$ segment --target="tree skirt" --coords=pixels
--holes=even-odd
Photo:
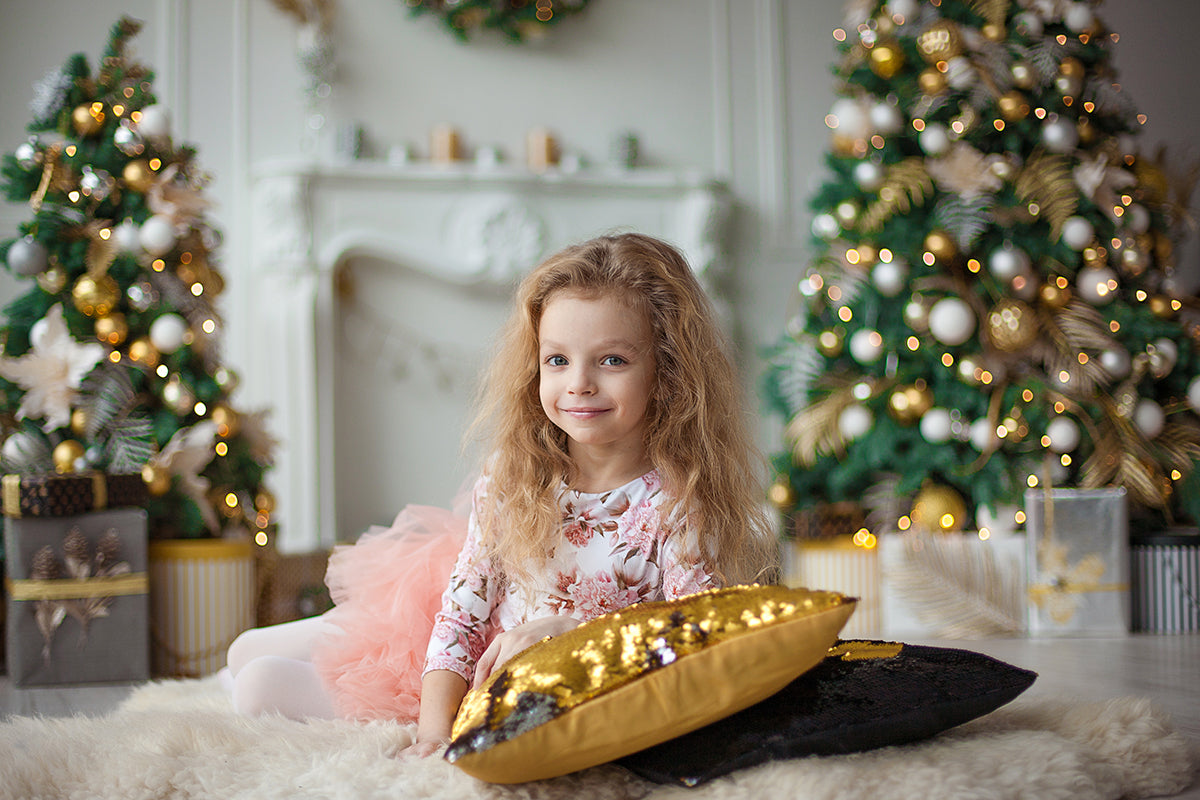
[[[852,755],[779,761],[742,771],[693,789],[651,784],[616,766],[600,767],[553,780],[514,786],[492,786],[475,780],[438,758],[412,760],[393,757],[409,742],[414,728],[392,723],[296,722],[277,717],[249,719],[237,716],[215,679],[155,682],[136,691],[117,711],[103,718],[14,718],[0,725],[0,799],[148,798],[279,799],[444,798],[528,799],[627,798],[723,800],[768,798],[862,800],[948,797],[987,800],[994,798],[1135,798],[1177,794],[1191,783],[1200,756],[1194,744],[1173,729],[1167,715],[1147,700],[1132,697],[1090,704],[1026,698],[925,742]]]

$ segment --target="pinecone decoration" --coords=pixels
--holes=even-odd
[[[89,544],[86,538],[78,527],[74,527],[68,533],[63,542],[63,548],[68,574],[75,578],[88,578],[91,572]]]
[[[48,545],[38,550],[33,557],[30,573],[31,580],[49,580],[58,578],[62,575],[62,570],[53,548]]]
[[[118,561],[120,548],[120,539],[116,529],[110,528],[102,535],[97,544],[96,563],[97,574],[102,574],[106,570],[111,568]]]

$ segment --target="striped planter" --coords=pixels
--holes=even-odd
[[[839,536],[825,539],[793,540],[785,565],[785,582],[791,586],[839,592],[859,599],[854,613],[840,634],[843,638],[878,637],[882,631],[880,562],[877,548],[856,545],[851,536]]]
[[[1200,631],[1200,535],[1194,532],[1165,532],[1131,536],[1132,630],[1159,633],[1179,633]]]
[[[217,539],[151,541],[149,548],[149,557],[152,648],[152,671],[158,676],[197,677],[214,673],[225,665],[226,650],[236,636],[255,624],[256,585],[255,580],[256,545],[249,541]]]

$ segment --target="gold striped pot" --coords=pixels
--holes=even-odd
[[[235,637],[255,624],[255,545],[247,540],[217,539],[151,541],[149,545],[150,609],[152,640],[152,669],[155,675],[174,677],[198,677],[214,673],[225,665],[226,650]]]

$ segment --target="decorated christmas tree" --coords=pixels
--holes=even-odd
[[[835,31],[837,99],[826,120],[833,138],[826,160],[829,174],[813,197],[812,259],[798,277],[800,306],[767,371],[767,393],[788,424],[772,498],[785,511],[870,498],[898,498],[878,525],[953,530],[1019,521],[1022,495],[1028,488],[1125,486],[1136,523],[1160,525],[1200,519],[1200,357],[1200,311],[1194,298],[1183,296],[1175,273],[1178,238],[1195,175],[1175,175],[1163,155],[1139,154],[1134,136],[1145,121],[1117,81],[1112,62],[1119,35],[1105,28],[1094,3],[1059,0],[856,0],[848,5],[846,26]]]
[[[173,142],[169,114],[152,93],[153,74],[126,52],[141,23],[123,18],[113,29],[97,73],[93,74],[84,55],[75,55],[36,85],[28,139],[3,158],[3,191],[9,201],[29,204],[31,215],[13,238],[0,244],[0,257],[14,274],[33,279],[30,289],[4,309],[0,366],[0,422],[3,426],[2,466],[6,474],[140,473],[149,491],[150,531],[157,537],[206,537],[236,531],[264,536],[274,502],[262,483],[274,449],[261,413],[241,414],[231,400],[238,376],[221,364],[221,320],[214,305],[224,286],[215,262],[221,234],[206,222],[205,181],[193,149]]]

